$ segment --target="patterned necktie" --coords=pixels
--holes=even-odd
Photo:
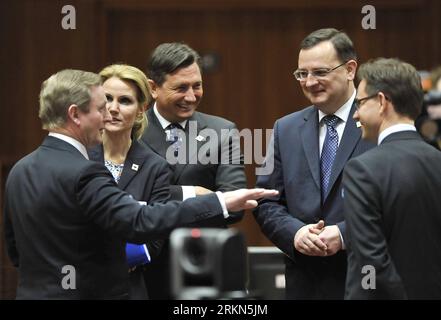
[[[337,152],[338,146],[338,134],[335,128],[339,120],[338,116],[332,115],[328,115],[323,118],[327,128],[326,136],[323,145],[320,163],[321,169],[321,180],[322,202],[323,202],[326,194],[331,173],[332,166]]]
[[[180,147],[182,144],[182,137],[183,129],[181,125],[177,123],[172,123],[166,127],[166,141],[167,141],[173,146],[174,150],[174,155],[178,157],[178,152]]]

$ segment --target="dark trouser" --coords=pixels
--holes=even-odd
[[[147,290],[145,286],[144,280],[143,271],[142,267],[137,267],[134,271],[130,272],[129,277],[129,299],[132,300],[146,300],[148,299]]]
[[[317,300],[315,299],[325,300],[330,299],[339,300],[344,298],[345,283],[346,275],[346,256],[345,252],[340,252],[332,257],[311,257],[303,256],[294,261],[287,258],[285,274],[286,280],[286,298],[290,300]]]

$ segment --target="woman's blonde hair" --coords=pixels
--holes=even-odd
[[[108,79],[114,77],[127,81],[135,85],[137,93],[137,100],[141,111],[140,116],[136,117],[134,125],[132,129],[132,135],[136,140],[140,139],[147,125],[147,118],[145,112],[144,107],[150,104],[152,100],[152,96],[148,84],[147,76],[139,69],[133,66],[122,64],[113,64],[102,69],[99,74],[102,78],[103,84]]]

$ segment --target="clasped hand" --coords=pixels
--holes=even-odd
[[[308,224],[299,229],[294,238],[294,245],[295,249],[303,254],[311,256],[328,256],[333,255],[339,251],[342,247],[340,236],[340,232],[337,225],[325,226],[324,221],[320,220],[317,224]]]

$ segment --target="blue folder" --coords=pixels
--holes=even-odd
[[[139,245],[130,243],[126,243],[126,254],[128,266],[131,268],[149,263],[151,260],[150,255],[147,248],[145,244]]]

